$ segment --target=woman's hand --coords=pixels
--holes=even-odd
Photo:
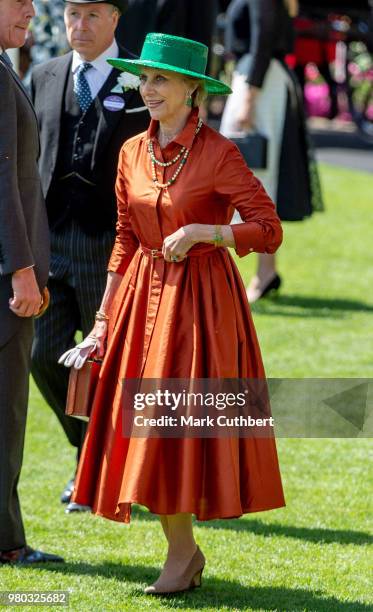
[[[168,262],[182,262],[187,256],[187,254],[191,247],[198,241],[196,238],[196,232],[194,231],[195,225],[192,224],[179,228],[176,232],[165,238],[162,248],[162,252],[164,259]]]
[[[108,321],[99,320],[95,322],[94,328],[92,330],[89,335],[96,339],[96,354],[99,359],[103,358],[105,354],[106,350],[106,343],[108,331]]]
[[[58,363],[68,367],[73,367],[76,369],[81,369],[89,358],[89,357],[94,356],[100,358],[104,356],[106,346],[107,328],[107,321],[96,321],[94,328],[84,340],[71,349],[67,351],[59,358]]]
[[[218,225],[200,224],[196,223],[190,224],[181,228],[166,238],[163,243],[162,252],[165,260],[169,262],[180,262],[186,259],[188,251],[194,244],[199,243],[216,244],[216,234],[220,234],[219,246],[236,248],[234,235],[230,225]]]
[[[247,86],[247,91],[242,103],[240,110],[237,114],[236,119],[238,128],[243,131],[250,131],[255,129],[256,101],[258,95],[261,89],[251,86]]]

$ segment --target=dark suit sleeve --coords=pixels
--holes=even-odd
[[[274,0],[248,0],[248,5],[250,13],[251,32],[250,33],[250,53],[252,56],[252,61],[247,79],[249,84],[257,87],[261,87],[272,56],[273,48],[273,43],[276,38],[277,4]]]
[[[19,189],[17,167],[17,108],[13,80],[7,69],[0,64],[0,275],[10,274],[22,268],[35,264],[28,236]]]

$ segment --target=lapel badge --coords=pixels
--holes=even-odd
[[[103,104],[106,109],[112,112],[117,112],[123,110],[125,106],[125,100],[121,97],[117,95],[110,95],[104,99]]]

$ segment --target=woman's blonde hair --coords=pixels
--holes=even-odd
[[[193,107],[200,107],[206,99],[208,95],[205,89],[203,80],[195,79],[191,77],[185,76],[185,80],[190,87],[194,88],[192,95]]]
[[[297,16],[299,11],[299,4],[298,0],[284,0],[284,3],[288,12],[290,17],[292,17],[292,18]]]

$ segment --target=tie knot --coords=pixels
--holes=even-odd
[[[82,62],[79,67],[78,69],[78,73],[81,74],[83,74],[89,70],[92,66],[90,63],[86,62]]]

